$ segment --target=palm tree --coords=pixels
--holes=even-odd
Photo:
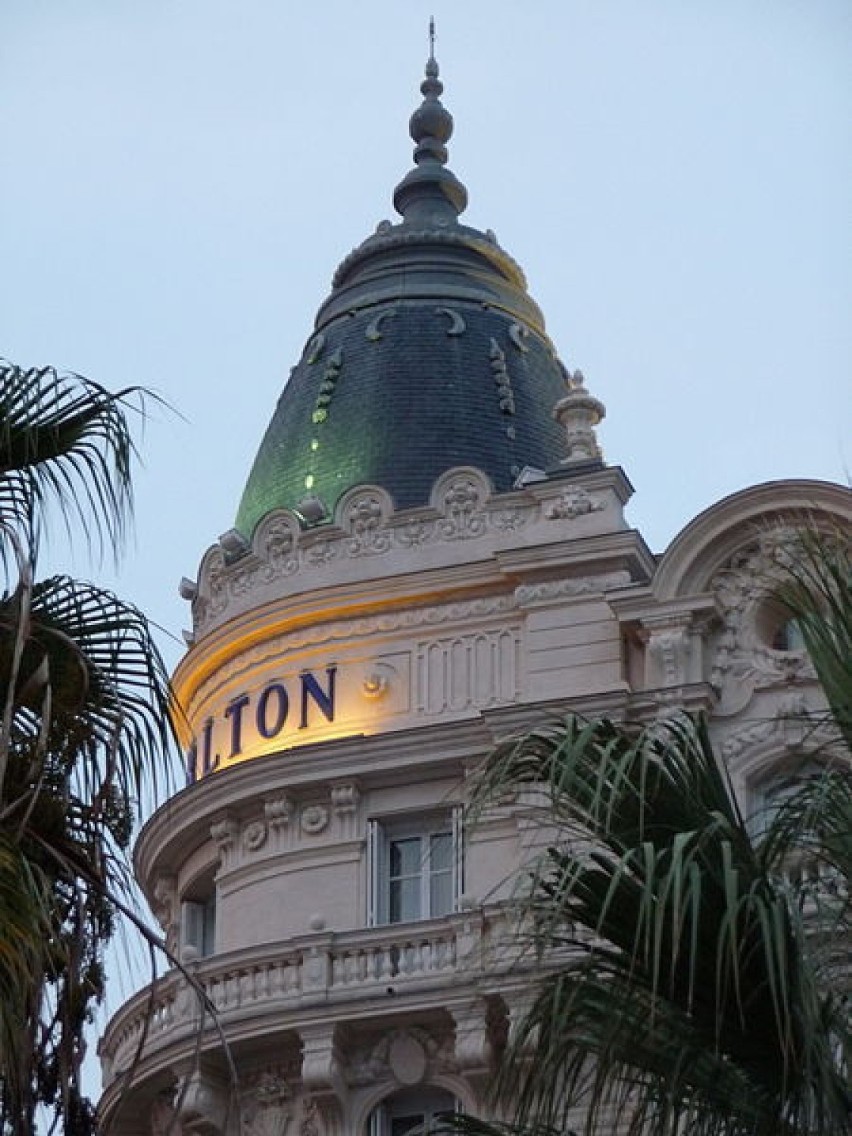
[[[130,513],[133,446],[127,413],[141,395],[136,389],[112,393],[76,375],[59,375],[51,368],[25,370],[0,361],[0,554],[4,575],[0,606],[0,1019],[0,1132],[32,1133],[37,1109],[47,1109],[54,1127],[82,1136],[94,1130],[93,1110],[80,1088],[80,1067],[85,1051],[84,1031],[103,992],[103,950],[115,930],[117,913],[131,906],[127,852],[136,804],[142,791],[166,772],[171,739],[169,683],[145,617],[134,607],[102,588],[58,575],[37,582],[34,577],[45,529],[58,524],[99,551],[119,549]]]
[[[852,1101],[848,1089],[852,1039],[849,992],[849,881],[852,862],[852,778],[844,759],[788,802],[757,841],[741,814],[702,720],[682,714],[636,731],[606,720],[586,722],[572,716],[559,727],[539,730],[492,753],[474,790],[473,814],[508,800],[527,803],[550,844],[530,875],[519,910],[544,972],[533,1004],[501,1060],[493,1095],[513,1122],[492,1125],[472,1118],[446,1119],[442,1131],[533,1136],[617,1132],[633,1136],[839,1136],[850,1131]],[[842,738],[849,747],[852,652],[852,608],[847,544],[807,532],[778,595],[799,624]]]

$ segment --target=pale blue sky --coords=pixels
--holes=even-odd
[[[609,411],[600,433],[608,460],[623,465],[638,491],[628,514],[657,551],[698,511],[722,495],[763,479],[792,475],[846,480],[849,450],[852,277],[850,244],[852,7],[847,0],[526,0],[369,0],[296,5],[275,0],[4,0],[0,8],[0,265],[0,351],[20,364],[53,363],[111,385],[150,385],[185,417],[154,411],[142,443],[145,466],[138,476],[137,537],[118,585],[175,634],[189,621],[175,586],[232,520],[253,455],[290,366],[296,362],[337,262],[391,212],[390,192],[412,161],[407,129],[427,51],[427,16],[436,13],[445,101],[457,120],[450,163],[471,192],[467,222],[492,229],[523,266],[565,364],[580,368]]]

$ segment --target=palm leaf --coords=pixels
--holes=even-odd
[[[34,746],[38,737],[53,760],[73,769],[84,794],[92,795],[104,780],[133,799],[139,796],[144,779],[162,769],[171,741],[172,702],[167,673],[144,615],[109,591],[59,575],[33,585],[14,718],[17,746]],[[6,646],[16,633],[20,610],[16,593],[0,598],[0,681],[7,658]]]
[[[0,359],[0,518],[19,526],[33,549],[48,506],[54,506],[65,520],[68,533],[74,523],[90,538],[117,549],[122,543],[131,502],[130,469],[133,445],[126,414],[131,396],[141,394],[135,387],[114,394],[77,375],[60,375],[53,367],[23,369]]]
[[[826,533],[813,526],[800,532],[791,555],[786,558],[775,594],[798,626],[835,720],[848,750],[852,752],[852,563],[848,537],[841,532]]]
[[[474,815],[518,791],[538,793],[553,842],[533,870],[521,909],[537,950],[553,972],[543,980],[535,1003],[501,1065],[495,1092],[522,1127],[564,1130],[576,1121],[577,1105],[584,1104],[583,1132],[619,1131],[654,1136],[673,1133],[681,1123],[697,1134],[844,1132],[847,1105],[841,1073],[832,1056],[828,1030],[849,1031],[841,1003],[818,991],[801,927],[790,911],[782,882],[767,874],[712,751],[704,724],[680,716],[634,734],[609,721],[586,723],[571,717],[560,730],[541,731],[495,751],[475,789]]]

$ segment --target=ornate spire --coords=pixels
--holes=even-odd
[[[453,117],[440,101],[443,85],[439,78],[439,68],[434,53],[435,30],[433,18],[429,21],[430,52],[420,90],[424,97],[421,105],[410,118],[409,133],[415,144],[414,156],[415,166],[396,188],[393,199],[395,207],[405,221],[418,227],[445,226],[454,221],[467,206],[467,192],[464,186],[446,166],[448,155],[446,145],[453,132]]]

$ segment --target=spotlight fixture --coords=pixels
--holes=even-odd
[[[219,537],[219,543],[224,552],[231,558],[235,558],[244,554],[248,551],[249,545],[244,536],[236,529],[233,527]]]
[[[321,498],[313,494],[309,494],[300,501],[296,507],[296,511],[303,520],[307,526],[316,525],[328,517],[328,508]]]
[[[185,600],[189,601],[193,601],[196,597],[198,593],[198,588],[196,582],[186,577],[182,577],[179,583],[178,588],[179,595]]]

